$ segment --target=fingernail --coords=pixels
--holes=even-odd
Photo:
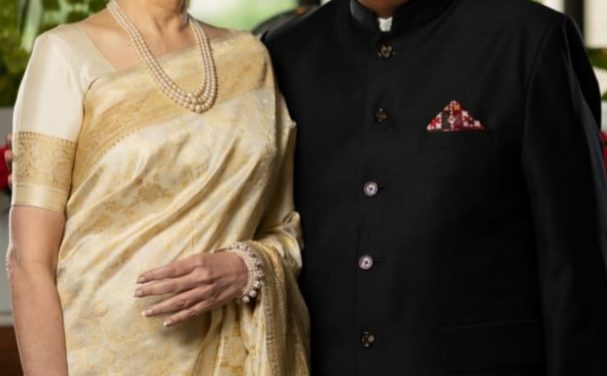
[[[146,281],[144,277],[138,277],[137,281],[135,282],[140,283],[145,283],[145,281]]]
[[[150,309],[143,311],[142,314],[144,317],[148,317],[152,315],[153,313],[154,312]]]
[[[141,290],[135,290],[134,294],[132,295],[135,297],[141,297],[143,294]]]
[[[168,327],[172,325],[173,323],[173,321],[169,320],[167,320],[163,322],[163,326],[166,327]]]

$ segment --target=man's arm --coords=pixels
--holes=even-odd
[[[607,278],[605,257],[607,253],[607,191],[600,138],[600,99],[598,87],[578,32],[573,22],[560,16],[547,31],[528,81],[525,130],[523,136],[522,157],[534,218],[543,313],[545,325],[547,364],[547,376],[586,375],[598,376],[607,375]]]

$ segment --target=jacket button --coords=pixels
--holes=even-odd
[[[364,332],[361,338],[361,342],[363,347],[365,348],[369,348],[374,345],[377,339],[375,335],[371,333],[367,332]]]
[[[379,190],[378,184],[376,182],[370,181],[372,182],[367,182],[364,187],[364,194],[368,197],[373,197],[377,195]]]
[[[388,44],[383,44],[379,46],[378,54],[379,56],[384,59],[390,59],[395,53],[392,47]]]
[[[378,123],[381,123],[387,120],[388,120],[389,117],[387,112],[382,108],[378,108],[375,113],[375,118]]]
[[[373,267],[374,263],[374,261],[372,257],[368,255],[363,255],[365,256],[360,257],[359,261],[359,265],[360,269],[365,270],[365,271],[369,270]]]

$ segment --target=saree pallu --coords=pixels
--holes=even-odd
[[[196,375],[308,375],[308,314],[295,282],[301,265],[299,217],[292,204],[292,165],[295,127],[275,86],[269,58],[263,46],[250,34],[232,32],[228,37],[212,42],[219,84],[218,98],[212,109],[203,114],[192,113],[173,103],[159,91],[143,66],[117,72],[76,24],[54,29],[38,38],[19,96],[14,125],[15,170],[13,205],[30,205],[66,214],[66,226],[58,257],[57,286],[62,306],[70,375],[128,375],[165,376]],[[200,252],[213,252],[238,241],[246,241],[257,250],[263,262],[265,276],[263,290],[255,305],[233,302],[174,328],[163,328],[161,318],[144,318],[140,312],[162,298],[133,299],[136,276],[145,271]],[[182,88],[193,90],[204,80],[197,49],[190,48],[159,58],[161,65]]]

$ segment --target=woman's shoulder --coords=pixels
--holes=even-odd
[[[84,19],[71,25],[81,30],[85,35],[92,36],[102,39],[117,39],[121,40],[124,39],[124,31],[116,22],[111,14],[106,8]]]
[[[66,24],[57,26],[42,33],[36,37],[34,44],[34,48],[42,48],[60,51],[68,57],[78,50],[78,46],[82,41],[82,36],[81,32],[76,24],[72,23],[73,24]]]
[[[235,36],[242,33],[238,31],[233,29],[220,27],[195,19],[192,20],[199,24],[203,29],[208,38],[213,42],[225,40]]]
[[[236,53],[243,53],[250,54],[255,53],[268,54],[264,44],[259,39],[250,32],[233,29],[223,28],[199,21],[197,21],[203,28],[209,39],[216,50],[220,50],[223,48],[232,55]]]
[[[34,44],[34,50],[45,55],[52,54],[54,58],[60,58],[66,63],[76,68],[88,65],[90,59],[94,57],[91,53],[90,41],[82,28],[81,22],[71,23],[58,26],[43,33],[36,37]]]
[[[261,41],[250,32],[230,29],[221,29],[201,23],[210,41],[220,84],[220,96],[231,97],[236,93],[242,93],[264,89],[270,89],[274,94],[274,83],[272,66],[268,51]]]
[[[53,68],[62,71],[64,75],[68,75],[79,81],[80,79],[82,68],[86,64],[83,60],[81,49],[82,43],[82,36],[76,26],[72,24],[56,26],[55,27],[42,33],[35,38],[28,66],[28,71],[34,71]]]
[[[82,22],[60,25],[41,34],[35,40],[29,65],[30,71],[51,66],[62,71],[66,77],[69,76],[78,86],[80,91],[85,92],[92,82],[104,73],[111,71],[111,67],[96,50],[82,26]]]
[[[238,76],[242,74],[259,74],[264,75],[272,72],[270,54],[264,44],[255,35],[245,31],[229,30],[228,33],[214,40],[211,38],[213,49],[217,64],[230,71],[232,75]]]

